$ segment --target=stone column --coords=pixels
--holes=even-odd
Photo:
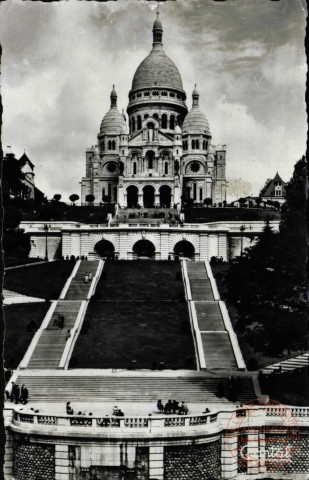
[[[143,201],[143,195],[142,193],[138,193],[138,202],[141,207],[142,207],[144,206]]]
[[[155,206],[159,206],[160,204],[160,195],[157,191],[155,194]]]
[[[257,429],[249,431],[248,434],[248,441],[247,454],[248,458],[247,465],[247,473],[250,474],[258,474],[259,472],[259,433],[258,429]]]
[[[221,450],[221,474],[222,478],[227,479],[231,479],[236,477],[238,472],[237,458],[238,452],[237,433],[225,432],[222,437]]]
[[[149,480],[163,480],[164,476],[164,447],[162,446],[150,446],[149,449]]]
[[[69,460],[68,445],[55,445],[55,480],[67,480],[69,477]]]
[[[5,447],[4,460],[3,471],[5,478],[10,476],[13,475],[13,439],[11,433],[7,430],[5,434],[6,438]],[[6,412],[4,409],[4,417],[6,416]],[[7,423],[5,420],[5,424]]]

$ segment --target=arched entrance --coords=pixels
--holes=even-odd
[[[181,241],[179,241],[174,247],[174,253],[180,257],[193,258],[195,251],[194,246],[189,242],[185,240]]]
[[[133,247],[133,251],[137,256],[138,257],[142,257],[153,258],[155,253],[155,247],[151,241],[147,240],[139,240],[139,241],[135,243]]]
[[[167,185],[162,185],[159,190],[160,194],[160,206],[163,207],[169,208],[171,203],[171,188]]]
[[[127,188],[127,206],[130,208],[136,208],[138,203],[138,189],[136,186],[132,185]]]
[[[150,208],[154,207],[155,191],[153,186],[149,185],[148,185],[143,188],[143,203],[145,208]]]
[[[115,252],[114,245],[109,241],[105,240],[101,240],[95,245],[94,250],[103,258],[113,258],[114,256],[114,250]]]

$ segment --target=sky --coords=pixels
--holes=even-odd
[[[10,145],[17,158],[25,151],[35,166],[35,184],[50,198],[59,192],[65,202],[72,193],[80,194],[80,181],[85,172],[85,149],[96,144],[101,120],[109,109],[112,84],[116,85],[119,110],[127,108],[129,91],[136,68],[152,49],[152,27],[158,2],[139,0],[123,0],[103,2],[83,1],[40,2],[9,0],[0,4],[0,38],[2,46],[2,99],[3,105],[2,148]],[[209,121],[213,144],[225,144],[227,148],[227,177],[230,182],[228,199],[235,199],[235,179],[243,179],[247,194],[257,195],[267,178],[272,178],[278,171],[285,182],[291,178],[294,164],[306,152],[307,122],[305,99],[305,88],[307,68],[304,44],[306,17],[306,0],[228,0],[222,3],[209,0],[170,0],[160,2],[160,17],[164,28],[163,40],[165,53],[176,63],[182,77],[188,108],[192,105],[192,91],[196,82],[200,95],[200,107]]]

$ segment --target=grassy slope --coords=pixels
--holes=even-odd
[[[190,331],[189,319],[187,306],[183,296],[183,287],[180,273],[180,264],[173,262],[121,262],[107,263],[97,288],[95,297],[90,303],[85,320],[90,323],[90,329],[86,334],[80,335],[74,349],[73,356],[77,361],[76,367],[100,368],[113,367],[130,367],[133,359],[137,361],[137,368],[152,368],[152,362],[164,361],[167,368],[184,368],[187,358],[194,358],[194,349]]]
[[[31,296],[48,299],[57,299],[59,296],[62,289],[74,266],[74,262],[66,261],[59,261],[55,262],[52,262],[9,270],[5,272],[4,288],[20,293]]]
[[[280,220],[280,213],[274,211],[270,209],[244,208],[231,208],[233,207],[219,208],[196,207],[194,208],[188,208],[185,213],[186,222],[198,223],[203,222],[228,221],[238,220],[243,221],[265,220],[268,216],[270,220]]]
[[[30,321],[34,321],[38,330],[50,305],[49,301],[43,303],[33,303],[10,305],[4,307],[4,323],[5,327],[4,336],[4,363],[6,368],[15,370],[22,359],[36,331],[30,332],[27,331],[27,326]]]

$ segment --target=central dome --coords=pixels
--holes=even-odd
[[[170,88],[183,91],[183,86],[181,77],[179,72],[173,61],[166,55],[163,49],[162,37],[163,35],[163,29],[162,24],[159,18],[159,13],[157,13],[157,18],[153,26],[153,48],[149,55],[141,62],[135,73],[132,84],[132,90],[156,87]]]
[[[167,56],[162,48],[154,47],[150,53],[141,63],[137,69],[132,82],[132,90],[157,86],[176,89],[183,91],[183,86],[181,76],[174,62]]]

